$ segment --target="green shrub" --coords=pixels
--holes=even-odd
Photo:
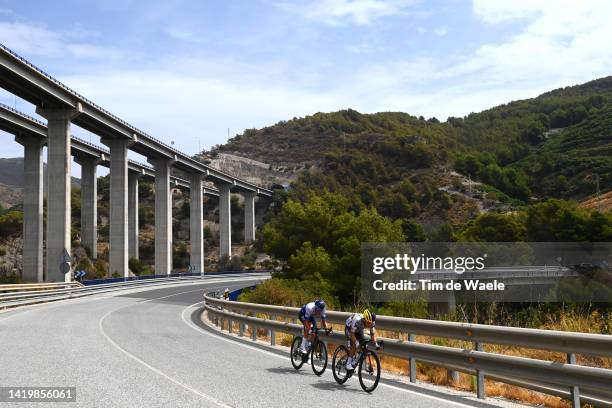
[[[103,260],[102,259],[98,259],[95,263],[94,268],[95,278],[98,279],[102,279],[106,277],[107,275],[107,271],[108,267],[107,263]]]
[[[145,275],[152,274],[152,272],[149,266],[143,263],[143,262],[136,258],[130,258],[129,261],[129,269],[136,275]]]
[[[23,225],[23,212],[19,211],[12,211],[0,216],[0,237],[5,238],[12,236],[20,235],[22,233]]]

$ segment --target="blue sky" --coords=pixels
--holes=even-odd
[[[228,127],[232,135],[252,127],[262,127],[289,118],[350,107],[363,112],[403,111],[428,117],[460,116],[515,99],[532,97],[550,89],[575,84],[612,74],[612,24],[612,4],[608,1],[484,1],[353,0],[146,1],[0,1],[0,41],[85,96],[138,127],[190,154],[226,140]],[[0,90],[1,101],[33,115],[34,107]],[[0,157],[22,156],[21,146],[15,143],[1,144]],[[73,133],[97,143],[99,137],[75,127]]]

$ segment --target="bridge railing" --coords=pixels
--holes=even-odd
[[[416,361],[423,362],[476,376],[476,391],[479,398],[485,398],[485,378],[569,399],[574,407],[579,407],[580,401],[599,406],[610,406],[612,402],[612,370],[603,368],[585,366],[576,364],[576,354],[612,358],[612,336],[606,335],[508,327],[384,316],[377,316],[376,329],[406,335],[407,340],[385,339],[384,354],[408,360],[410,369],[410,382],[416,382]],[[269,330],[271,343],[275,344],[275,332],[298,334],[302,332],[302,325],[291,323],[297,318],[299,308],[228,301],[216,298],[209,294],[204,296],[204,307],[210,320],[223,328],[223,322],[230,322],[227,326],[230,331],[232,322],[239,322],[241,335],[245,324],[252,328],[251,333],[256,338],[257,328]],[[506,355],[483,351],[484,344],[498,344],[561,352],[566,353],[567,363]],[[474,346],[470,349],[434,345],[415,342],[417,335],[463,340]],[[330,323],[343,325],[350,313],[328,311],[328,319]],[[333,333],[328,341],[341,345],[346,341],[343,330],[338,333]]]

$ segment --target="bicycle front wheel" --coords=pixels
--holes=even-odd
[[[363,390],[369,393],[375,390],[379,382],[380,376],[380,361],[378,355],[374,352],[370,350],[366,350],[359,364],[359,370],[358,375],[360,384]]]
[[[348,362],[349,354],[348,350],[345,346],[341,345],[336,348],[333,356],[332,363],[332,369],[334,378],[338,384],[342,384],[346,382],[349,378],[349,374],[346,368],[347,360]]]
[[[301,368],[304,363],[304,360],[299,350],[302,342],[302,337],[297,336],[293,339],[290,351],[290,356],[292,365],[296,370]]]
[[[325,372],[328,362],[328,357],[327,348],[324,342],[316,340],[312,348],[311,353],[311,366],[315,374],[319,376]]]

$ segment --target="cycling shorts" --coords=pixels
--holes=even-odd
[[[354,335],[361,345],[365,344],[367,340],[364,334],[364,330],[360,330],[356,332],[355,331]],[[347,324],[345,327],[345,334],[348,340],[347,344],[350,348],[351,339],[350,335],[351,331],[350,327]]]

